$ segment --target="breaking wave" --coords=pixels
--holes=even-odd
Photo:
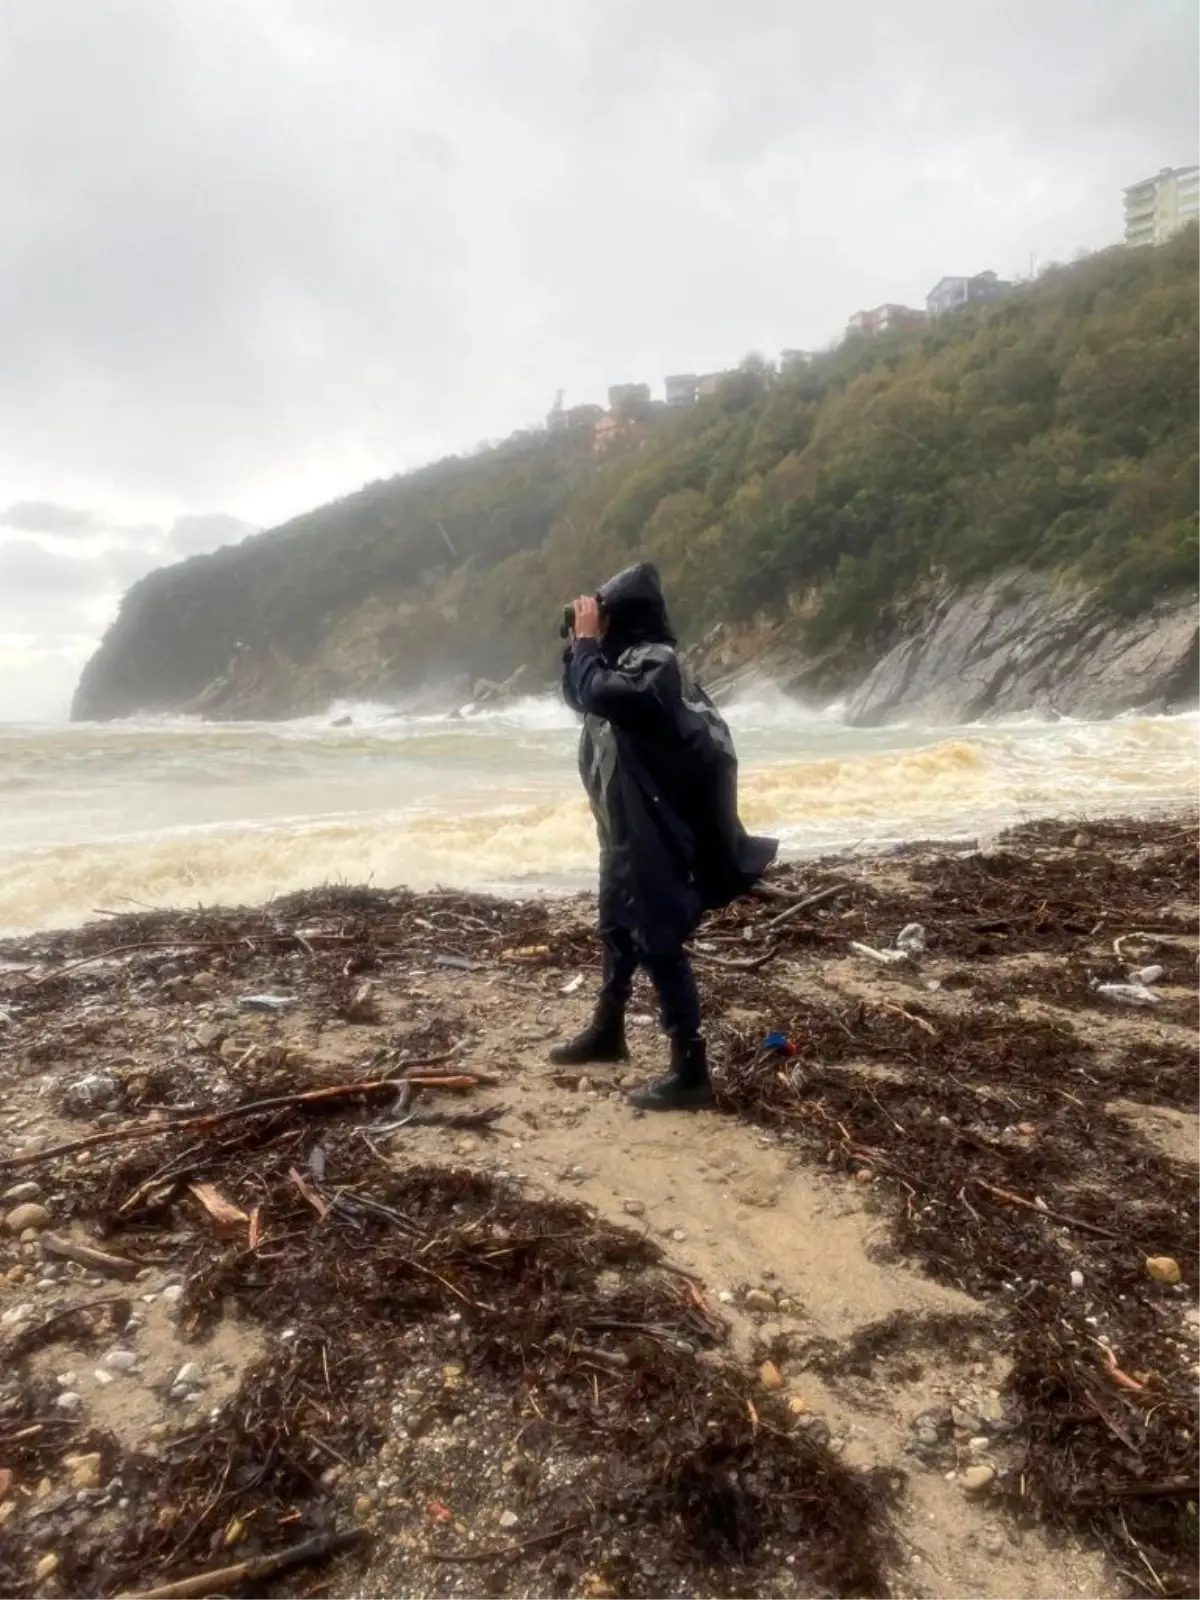
[[[202,725],[182,722],[0,731],[0,930],[13,931],[77,923],[100,909],[258,901],[326,882],[455,886],[511,893],[584,888],[595,870],[594,828],[573,772],[574,723],[554,701],[533,698],[474,717],[368,721],[330,729],[328,718],[281,725]],[[748,826],[778,834],[790,856],[924,837],[968,837],[1030,817],[1155,811],[1195,804],[1198,720],[1193,716],[1091,724],[1020,721],[979,729],[853,729],[768,695],[752,694],[729,709],[742,756],[741,805]]]

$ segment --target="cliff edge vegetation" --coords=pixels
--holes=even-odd
[[[846,690],[915,630],[933,605],[1014,574],[1052,594],[1068,592],[1116,619],[1138,617],[1195,589],[1198,557],[1197,228],[1158,248],[1109,251],[1044,275],[998,302],[956,313],[923,329],[852,341],[783,376],[752,356],[691,409],[643,415],[618,449],[597,457],[588,433],[530,434],[369,487],[233,547],[155,572],[134,586],[79,684],[72,715],[91,719],[186,706],[220,715],[282,716],[321,709],[337,696],[386,697],[452,674],[504,676],[522,664],[549,673],[561,602],[630,561],[652,558],[661,568],[681,632],[700,640],[719,623],[782,640],[826,692]]]

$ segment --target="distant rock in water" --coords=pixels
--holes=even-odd
[[[470,700],[475,707],[503,704],[521,695],[535,692],[537,686],[535,672],[527,665],[521,665],[503,682],[481,679],[474,684]]]
[[[1069,591],[1023,574],[995,580],[966,592],[948,594],[933,602],[918,628],[892,647],[845,701],[846,720],[870,726],[906,719],[942,726],[1025,712],[1048,716],[1103,718],[1134,710],[1157,713],[1191,708],[1197,701],[1198,631],[1195,601],[1166,603],[1133,619],[1118,617],[1089,592]]]

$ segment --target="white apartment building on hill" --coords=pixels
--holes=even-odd
[[[1131,246],[1160,244],[1200,215],[1200,166],[1162,169],[1157,175],[1127,188],[1124,192],[1125,226],[1125,243]]]

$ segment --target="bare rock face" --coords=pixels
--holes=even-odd
[[[1197,702],[1198,633],[1195,601],[1165,603],[1134,619],[1117,617],[1091,594],[1057,588],[1040,579],[1022,575],[994,581],[965,593],[948,594],[932,603],[920,628],[889,649],[846,700],[846,720],[871,727],[902,718],[943,725],[1023,712],[1099,719],[1135,709],[1155,713],[1191,707]]]

